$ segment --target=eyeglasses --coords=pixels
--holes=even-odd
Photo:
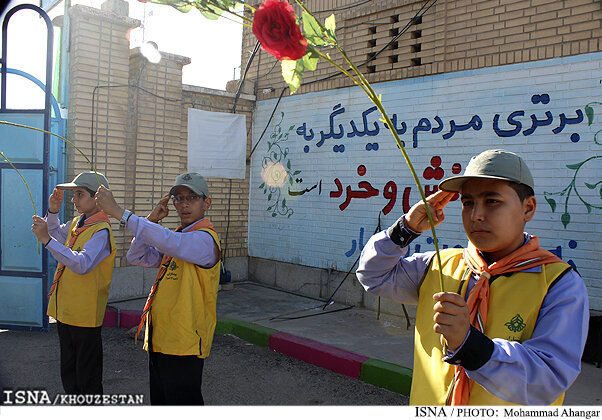
[[[172,200],[174,204],[179,204],[185,202],[192,202],[202,198],[204,198],[204,196],[195,195],[193,194],[194,195],[182,196],[184,195],[173,196]]]

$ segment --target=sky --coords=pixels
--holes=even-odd
[[[142,21],[142,26],[130,32],[130,47],[139,47],[143,42],[152,41],[158,45],[159,51],[175,54],[191,58],[191,63],[183,67],[183,83],[191,85],[224,90],[227,82],[240,77],[242,24],[223,18],[214,21],[206,19],[195,9],[183,14],[169,6],[138,2],[137,0],[127,0],[129,4],[129,16]],[[34,11],[22,10],[12,16],[8,28],[8,41],[7,64],[9,68],[19,69],[35,76],[41,81],[45,80],[46,31],[43,22]],[[38,102],[42,100],[41,90],[18,76],[9,76],[7,95],[7,106],[14,108],[35,108]],[[104,0],[71,0],[72,5],[79,4],[99,8]],[[64,13],[63,0],[48,12],[51,19]],[[28,1],[12,0],[5,8],[5,12],[18,4],[29,3],[40,5],[38,0]]]

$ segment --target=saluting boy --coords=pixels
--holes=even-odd
[[[143,324],[146,326],[144,348],[149,354],[150,395],[152,405],[204,405],[201,388],[204,359],[209,355],[216,323],[216,304],[219,285],[220,242],[217,234],[205,213],[211,205],[209,188],[204,178],[197,173],[190,172],[178,176],[173,186],[146,218],[141,218],[120,207],[115,201],[110,190],[101,187],[96,194],[97,203],[108,214],[122,221],[134,236],[127,258],[130,263],[146,267],[160,267],[156,280],[152,287],[143,311],[139,332]],[[182,225],[175,232],[156,224],[170,213],[168,205],[171,196]]]
[[[580,361],[587,335],[589,313],[587,292],[583,280],[572,267],[539,246],[538,238],[524,232],[524,225],[533,218],[536,207],[532,176],[524,161],[516,154],[502,150],[488,150],[471,159],[463,175],[446,179],[439,184],[440,191],[427,199],[436,225],[444,220],[443,210],[456,192],[461,194],[463,225],[469,241],[467,248],[442,250],[441,255],[445,292],[439,290],[439,270],[434,252],[420,253],[404,258],[409,243],[430,226],[423,201],[416,204],[390,228],[373,236],[363,250],[357,273],[358,278],[366,290],[405,303],[417,305],[413,375],[410,400],[411,405],[506,405],[510,404],[537,405],[561,404],[566,391],[580,372]],[[442,339],[446,342],[447,352],[443,352]]]
[[[33,215],[32,232],[58,262],[56,272],[49,292],[48,315],[56,319],[60,346],[60,364],[62,384],[67,394],[103,394],[102,380],[103,356],[101,332],[112,276],[116,251],[109,217],[96,206],[94,195],[100,185],[98,179],[105,187],[109,185],[104,175],[93,172],[82,172],[74,178],[72,182],[57,185],[49,199],[49,209],[46,219]],[[69,224],[60,224],[58,213],[63,200],[63,190],[71,190],[73,195],[72,201],[80,216],[75,216]]]

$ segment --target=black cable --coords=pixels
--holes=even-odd
[[[231,113],[235,113],[236,108],[238,99],[242,90],[245,80],[251,64],[254,58],[260,47],[260,43],[258,40],[257,42],[248,61],[247,62],[245,70],[243,75],[241,78],[236,94],[233,106]]]
[[[347,310],[353,308],[353,306],[347,306],[345,307],[336,309],[329,311],[324,311],[312,314],[303,315],[294,317],[289,317],[277,316],[270,318],[270,321],[277,320],[292,320],[306,318],[321,315],[333,313],[342,311]]]
[[[343,279],[328,299],[322,309],[323,310],[329,305],[333,302],[332,299],[342,285],[353,269],[358,262],[361,256],[361,251],[360,254]],[[378,219],[377,226],[375,230],[374,234],[378,233],[381,229],[381,217],[382,209],[378,214]]]
[[[132,87],[136,88],[148,94],[160,99],[173,102],[181,102],[181,99],[175,99],[162,96],[156,94],[150,91],[135,84],[120,84],[116,85],[98,85],[94,87],[92,95],[91,117],[91,135],[90,139],[91,155],[91,162],[95,165],[94,158],[95,143],[94,141],[95,137],[94,126],[94,122],[96,118],[95,111],[96,93],[97,89],[104,88],[111,88]]]
[[[247,159],[247,161],[250,159],[253,153],[261,141],[267,130],[271,121],[280,102],[282,98],[284,93],[288,88],[288,86],[285,86],[282,90],[279,97],[277,102],[260,137],[251,151]]]
[[[321,312],[311,314],[303,315],[292,317],[288,317],[282,316],[287,314],[280,315],[270,318],[270,320],[291,320],[305,318],[331,313],[337,312],[350,309],[354,306],[349,306],[329,311],[325,311],[326,307],[327,307],[335,302],[332,299],[336,293],[350,274],[355,266],[359,260],[361,256],[361,251],[360,254],[347,273],[330,297],[326,300]],[[381,217],[382,209],[378,215],[378,219],[377,226],[374,233],[375,234],[381,230]],[[316,309],[320,306],[309,308],[310,309]],[[301,311],[296,311],[288,314],[296,313]],[[405,312],[405,306],[404,309]]]
[[[229,189],[227,207],[226,232],[224,238],[224,242],[222,247],[221,258],[221,271],[225,273],[226,272],[225,263],[225,256],[227,249],[229,231],[230,219],[231,202],[232,186],[232,179],[229,179]],[[237,105],[238,100],[240,95],[249,69],[255,56],[259,50],[260,44],[258,40],[247,63],[245,69],[240,81],[235,97],[231,113],[235,113]]]

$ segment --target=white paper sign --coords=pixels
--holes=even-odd
[[[247,139],[245,115],[226,113],[213,112],[190,108],[188,108],[188,171],[197,172],[207,178],[245,179],[245,155]]]

